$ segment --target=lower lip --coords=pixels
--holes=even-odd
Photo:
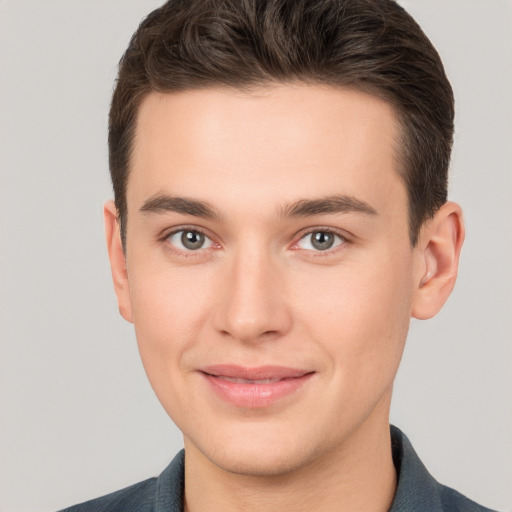
[[[229,403],[238,407],[254,409],[267,407],[277,402],[282,399],[295,393],[301,389],[308,380],[312,377],[313,373],[308,373],[300,377],[288,378],[275,382],[265,384],[257,383],[241,383],[229,381],[219,377],[204,373],[202,374],[213,390],[220,398]]]

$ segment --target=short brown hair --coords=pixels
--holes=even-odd
[[[127,214],[126,191],[138,109],[143,98],[152,91],[168,93],[217,86],[242,89],[279,82],[296,82],[351,87],[379,96],[394,105],[401,127],[399,171],[407,188],[409,204],[409,224],[411,244],[416,244],[420,227],[446,201],[448,171],[453,135],[454,103],[452,90],[437,51],[415,21],[393,0],[170,0],[146,17],[139,26],[120,62],[118,77],[112,100],[109,121],[109,162],[122,236],[125,244]]]

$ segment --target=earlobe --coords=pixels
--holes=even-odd
[[[125,255],[121,239],[120,227],[116,207],[113,201],[108,201],[104,206],[104,220],[106,241],[110,262],[114,287],[118,303],[119,311],[125,320],[132,322],[130,294]]]
[[[436,213],[433,219],[427,222],[422,228],[416,250],[416,266],[411,316],[420,319],[429,319],[439,312],[451,293],[456,281],[460,253],[464,238],[464,228],[462,212],[460,206],[452,202],[447,202]]]

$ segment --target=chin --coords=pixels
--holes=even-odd
[[[214,439],[210,438],[207,443],[194,443],[194,449],[198,449],[209,461],[217,467],[234,474],[262,477],[271,477],[288,474],[305,466],[313,461],[320,450],[313,449],[313,443],[300,441],[301,436],[290,435],[289,431],[285,433],[265,430],[259,428],[245,429],[244,435],[228,435],[224,440],[221,436]]]
[[[259,477],[273,477],[290,473],[296,470],[304,465],[309,457],[305,454],[295,452],[287,453],[283,451],[260,450],[252,450],[246,448],[242,450],[238,449],[232,449],[224,451],[220,454],[212,454],[211,462],[224,470],[235,474]]]

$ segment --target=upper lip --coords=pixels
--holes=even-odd
[[[270,365],[254,367],[243,366],[228,364],[219,364],[200,368],[199,372],[218,377],[223,377],[236,379],[255,380],[280,380],[290,378],[298,378],[313,372],[306,370],[283,366]]]

